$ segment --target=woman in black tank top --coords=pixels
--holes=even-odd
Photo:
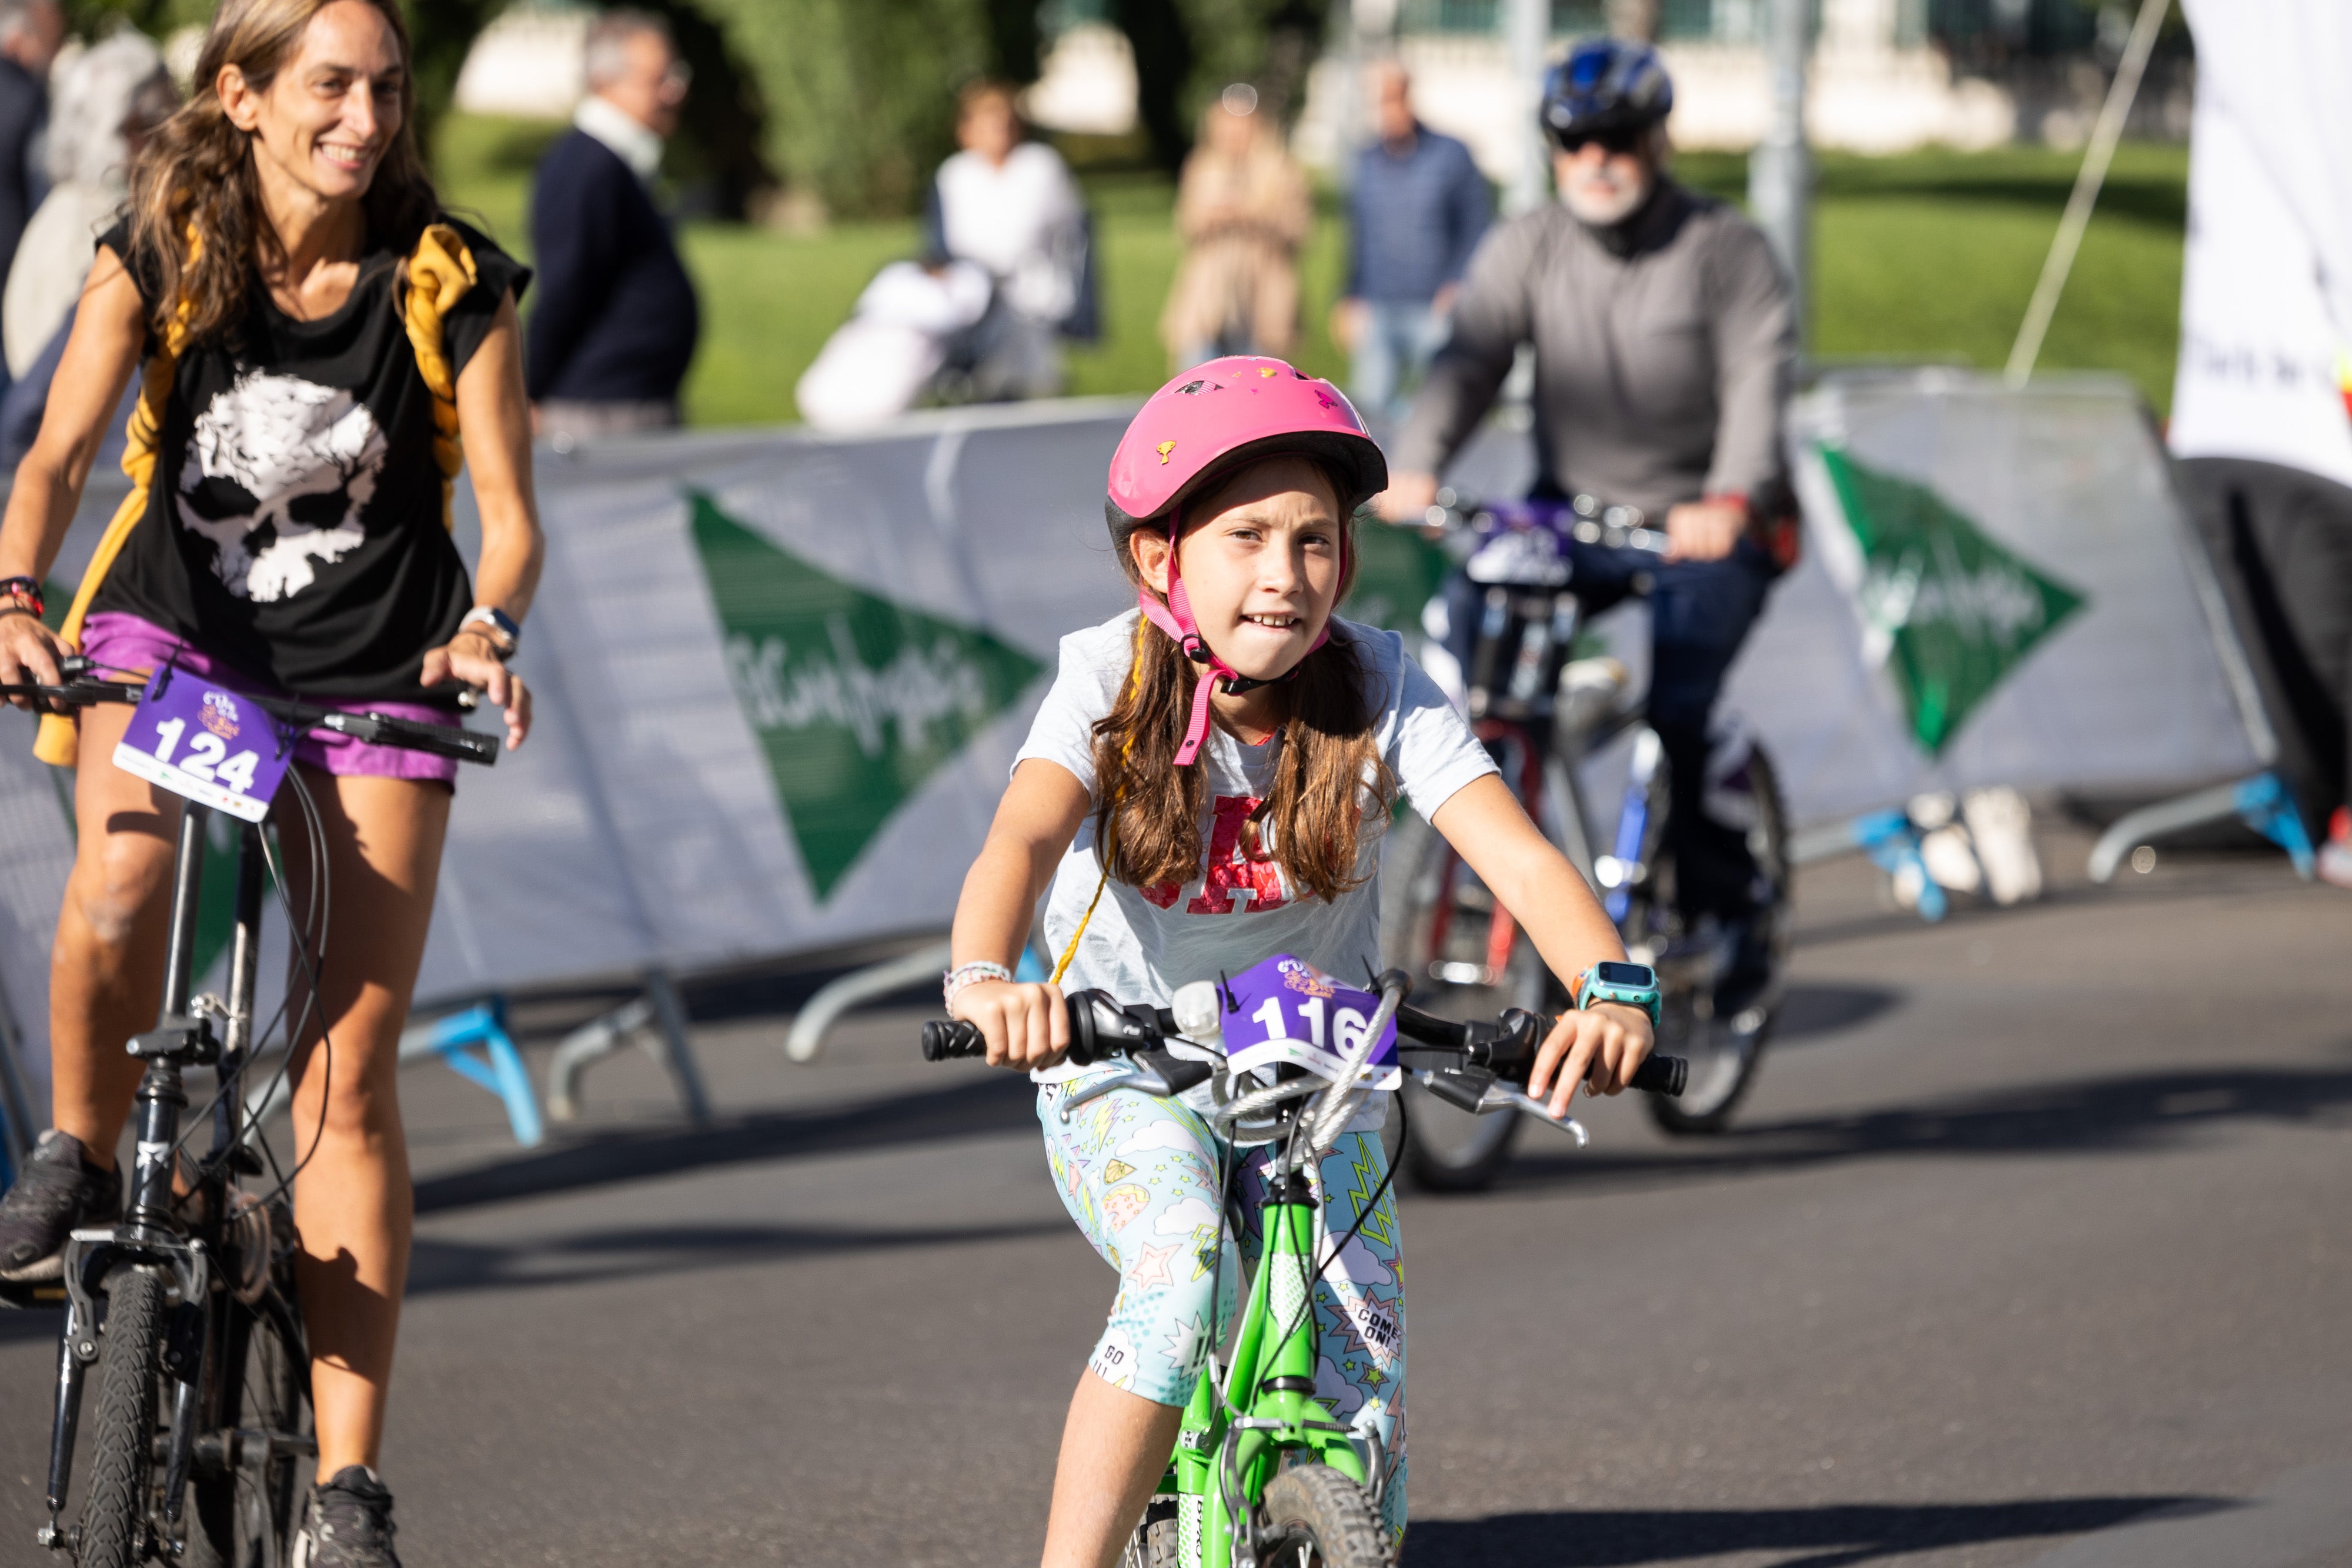
[[[42,626],[37,601],[123,386],[143,365],[149,373],[127,470],[146,452],[143,502],[118,519],[119,547],[79,595],[65,637],[114,664],[185,655],[226,686],[383,708],[446,703],[452,681],[481,688],[504,713],[510,747],[529,729],[530,696],[505,666],[541,566],[515,303],[529,276],[482,236],[444,220],[415,146],[409,47],[395,0],[224,0],[205,39],[194,96],[140,154],[130,219],[102,239],[34,449],[17,471],[0,546],[0,683],[58,680],[60,641]],[[323,818],[334,951],[294,1058],[299,1291],[311,1353],[321,1507],[344,1523],[309,1543],[313,1563],[393,1568],[388,1495],[375,1473],[414,1207],[395,1090],[397,1045],[424,946],[452,792],[446,777],[352,747],[295,754]],[[181,802],[110,763],[132,710],[100,706],[44,742],[51,759],[77,762],[78,850],[56,936],[51,1001],[55,1127],[36,1159],[50,1166],[0,1202],[0,1274],[33,1276],[72,1224],[102,1220],[120,1188],[113,1155],[142,1068],[123,1049],[159,1008],[168,881]],[[453,404],[480,511],[482,547],[472,581],[448,537],[444,479],[457,457],[446,413]],[[315,874],[303,831],[282,836],[297,909]],[[306,1016],[298,976],[288,1016]]]

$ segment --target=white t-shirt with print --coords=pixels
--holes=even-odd
[[[1382,822],[1369,819],[1360,839],[1359,871],[1370,874],[1360,887],[1330,903],[1295,889],[1262,846],[1255,858],[1244,848],[1243,823],[1272,788],[1279,737],[1252,747],[1213,725],[1196,765],[1208,767],[1209,810],[1201,824],[1203,871],[1190,885],[1139,888],[1110,879],[1063,981],[1066,990],[1100,988],[1122,1002],[1167,1006],[1176,988],[1242,970],[1275,954],[1289,953],[1352,987],[1381,967],[1377,867]],[[1367,676],[1367,696],[1380,748],[1412,807],[1428,818],[1460,788],[1498,769],[1436,685],[1405,654],[1401,634],[1334,619],[1333,637],[1352,640]],[[1093,724],[1110,714],[1131,671],[1138,612],[1063,638],[1058,674],[1014,763],[1040,758],[1066,768],[1094,794]],[[1053,956],[1067,946],[1102,876],[1091,813],[1055,873],[1044,921]],[[1039,1082],[1058,1082],[1080,1070],[1066,1066],[1033,1073]]]

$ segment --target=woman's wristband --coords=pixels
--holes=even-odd
[[[950,1011],[959,995],[971,985],[985,980],[1012,981],[1014,973],[1004,965],[990,961],[976,961],[956,967],[943,974],[943,994],[945,1005]]]
[[[501,662],[510,659],[520,648],[520,624],[497,607],[489,605],[476,605],[467,612],[461,621],[459,632],[479,629],[485,639],[495,648]]]
[[[13,599],[37,617],[45,615],[45,600],[39,580],[27,574],[0,578],[0,599]]]

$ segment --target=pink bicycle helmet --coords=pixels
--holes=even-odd
[[[1138,528],[1159,521],[1175,540],[1182,503],[1244,463],[1276,455],[1297,455],[1317,460],[1341,489],[1338,498],[1344,517],[1387,486],[1386,461],[1346,397],[1333,385],[1268,356],[1234,356],[1214,360],[1176,376],[1150,399],[1128,428],[1111,461],[1105,515],[1123,569],[1134,572],[1129,540]],[[1141,613],[1235,694],[1265,684],[1239,675],[1206,646],[1171,559],[1167,603],[1139,583],[1138,601]],[[1213,678],[1199,681],[1185,737],[1174,758],[1179,767],[1192,763],[1206,737]],[[1329,637],[1328,625],[1309,653]]]

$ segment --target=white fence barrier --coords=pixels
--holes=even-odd
[[[1101,524],[1102,470],[1133,404],[1112,401],[924,413],[874,436],[827,439],[793,431],[637,438],[539,458],[538,482],[550,555],[518,666],[540,695],[530,745],[461,779],[420,995],[455,996],[588,976],[775,956],[942,926],[1055,662],[1057,639],[1131,602]],[[1805,562],[1782,583],[1730,684],[1730,697],[1776,751],[1801,823],[1892,803],[1923,789],[1996,784],[2155,789],[2205,783],[2260,767],[2269,748],[2141,411],[2121,382],[2078,379],[2009,394],[1975,377],[1837,379],[1801,402],[1792,423],[1811,522]],[[30,722],[0,719],[0,976],[34,1075],[45,1076],[47,954],[72,840],[58,778],[29,758]],[[1434,580],[1436,555],[1405,535],[1373,539],[1358,606],[1391,623],[1410,622]],[[1524,437],[1498,425],[1456,465],[1465,492],[1518,494],[1530,465]],[[92,489],[58,577],[69,582],[112,500]],[[471,497],[460,488],[460,534],[472,535]]]

